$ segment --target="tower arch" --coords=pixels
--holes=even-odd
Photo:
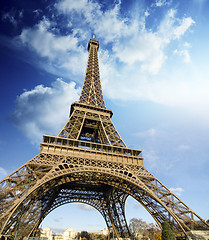
[[[105,164],[105,167],[97,168],[103,164],[93,159],[88,159],[88,167],[83,159],[73,157],[71,160],[68,158],[59,162],[42,178],[40,183],[40,179],[36,179],[34,184],[28,192],[25,209],[29,209],[33,205],[33,212],[32,219],[34,216],[34,212],[40,223],[34,223],[35,227],[28,234],[33,234],[39,225],[46,215],[57,207],[64,203],[67,198],[67,193],[71,192],[71,201],[83,201],[96,208],[103,216],[110,231],[115,231],[116,235],[126,237],[130,235],[125,216],[125,201],[128,196],[131,196],[141,203],[144,208],[148,211],[160,226],[163,221],[169,221],[172,225],[174,230],[186,232],[191,228],[182,221],[175,211],[176,206],[172,209],[168,207],[169,201],[163,203],[162,198],[156,196],[160,193],[158,188],[156,192],[151,187],[150,183],[156,179],[150,174],[150,182],[145,183],[143,177],[143,171],[147,177],[147,171],[143,168],[137,173],[132,171],[127,167],[120,163],[116,163],[110,162]],[[20,213],[25,198],[21,198],[10,214],[4,228],[6,229],[11,228],[11,222],[14,222],[14,218]],[[31,220],[28,214],[27,220]],[[171,192],[167,189],[167,194]],[[51,195],[51,199],[46,197]],[[42,212],[39,211],[41,206]],[[52,162],[54,162],[52,156]]]

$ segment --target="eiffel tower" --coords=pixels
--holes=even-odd
[[[106,108],[101,86],[97,51],[100,43],[93,37],[88,44],[89,55],[84,82],[79,101],[72,104],[69,118],[66,124],[57,136],[43,136],[40,153],[1,181],[0,186],[0,234],[5,235],[12,235],[19,239],[23,236],[34,237],[42,221],[47,215],[59,206],[69,203],[79,202],[91,205],[100,212],[106,223],[110,233],[114,233],[117,238],[131,238],[125,215],[125,202],[128,196],[132,196],[148,211],[159,226],[165,221],[169,222],[173,230],[181,233],[187,238],[189,232],[193,230],[209,230],[209,225],[184,203],[144,167],[143,162],[142,151],[128,148],[117,131],[111,119],[113,112]]]

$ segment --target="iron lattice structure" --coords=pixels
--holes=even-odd
[[[143,166],[142,152],[138,150],[127,148],[112,122],[112,111],[106,108],[101,87],[97,52],[100,44],[93,38],[89,42],[88,48],[89,56],[83,87],[79,101],[72,104],[69,120],[57,136],[43,136],[40,153],[21,167],[5,178],[0,183],[0,233],[11,235],[18,231],[17,239],[23,236],[35,236],[38,228],[45,217],[56,208],[64,204],[75,202],[82,202],[90,205],[99,211],[104,218],[110,232],[114,232],[118,238],[129,238],[130,234],[125,216],[125,202],[128,196],[132,196],[148,211],[160,226],[165,220],[169,222],[175,232],[182,232],[186,235],[189,230],[209,230],[209,225],[175,195]],[[34,180],[30,179],[32,171]]]

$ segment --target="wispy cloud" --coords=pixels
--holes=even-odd
[[[95,210],[93,207],[87,204],[77,203],[76,206],[78,208],[83,209],[81,210],[91,211]]]
[[[146,160],[146,166],[149,166],[150,169],[157,169],[158,167],[159,162],[160,160],[160,156],[158,152],[154,149],[148,149],[150,148],[146,149],[143,152],[143,156]],[[161,161],[162,163],[162,160]]]
[[[21,11],[17,11],[13,9],[14,10],[12,10],[9,12],[3,14],[1,18],[4,21],[8,21],[14,25],[15,26],[17,26],[19,20],[21,20],[23,16],[23,10]]]
[[[184,191],[184,189],[180,187],[176,187],[178,188],[170,188],[170,192],[171,191],[176,194],[176,195],[181,196]]]
[[[60,218],[54,218],[53,221],[58,222],[62,221],[62,217],[58,217]]]
[[[160,130],[154,128],[150,128],[152,129],[149,129],[145,131],[135,133],[134,135],[141,137],[153,137],[159,135],[157,136],[162,135],[163,132]]]
[[[183,61],[186,63],[189,63],[191,61],[189,51],[187,49],[181,50],[176,50],[178,49],[174,50],[174,53],[178,55],[183,57]]]
[[[167,6],[165,5],[170,5],[172,2],[172,0],[156,0],[155,3],[156,6],[158,7]]]
[[[185,151],[191,149],[191,147],[190,146],[185,144],[181,144],[178,148],[178,150],[183,151]]]
[[[1,179],[8,175],[8,172],[6,171],[7,170],[1,167],[0,168],[0,179]]]

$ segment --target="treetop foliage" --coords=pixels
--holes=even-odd
[[[166,221],[165,220],[162,224],[162,240],[176,240],[175,234],[174,233],[171,229],[169,223]]]

